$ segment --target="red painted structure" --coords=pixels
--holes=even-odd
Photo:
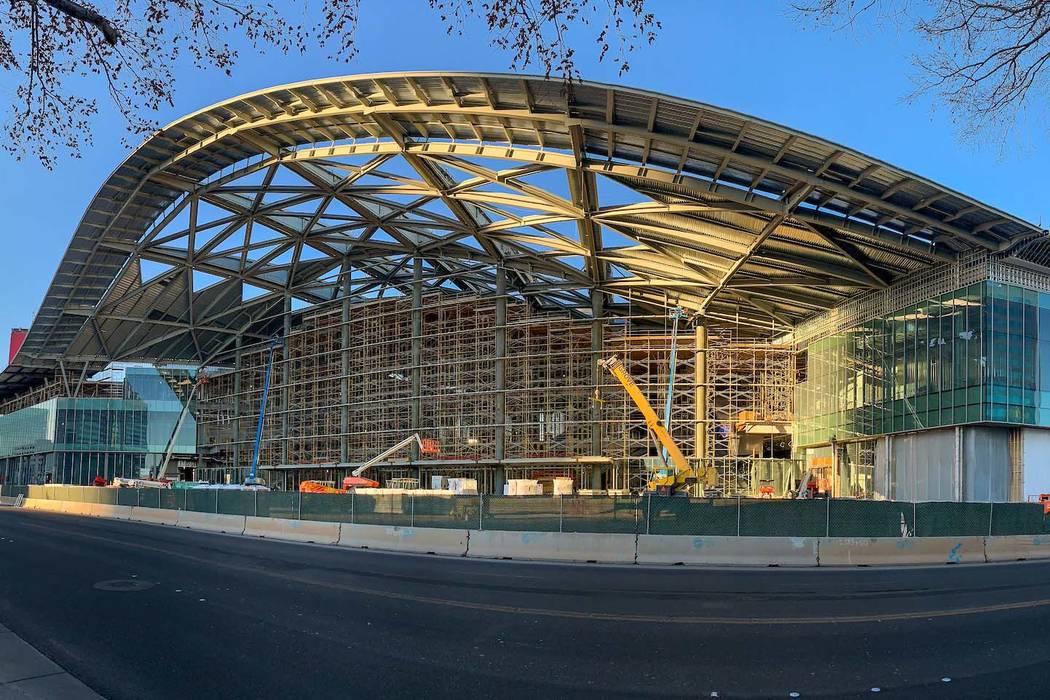
[[[15,356],[27,337],[29,330],[24,328],[13,328],[10,333],[9,352],[9,357],[8,364],[12,363]]]

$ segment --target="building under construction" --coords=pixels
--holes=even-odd
[[[571,477],[577,489],[637,490],[665,460],[634,401],[598,360],[619,357],[690,462],[718,473],[704,494],[788,496],[815,473],[833,497],[1015,501],[1050,488],[1044,445],[1050,441],[1050,293],[1050,242],[1039,228],[898,168],[810,135],[704,104],[623,87],[490,74],[409,73],[354,76],[288,85],[237,97],[183,118],[153,136],[116,168],[84,215],[27,337],[0,378],[0,472],[9,481],[156,474],[177,453],[185,476],[229,483],[243,482],[258,447],[258,471],[275,487],[293,489],[304,479],[333,482],[413,432],[424,442],[374,467],[377,481],[473,477],[484,492],[500,492],[507,479]],[[138,401],[95,374],[120,362],[161,366],[168,441],[129,461],[127,419],[107,417],[126,406],[83,403],[103,416],[90,450],[105,456],[80,465],[76,440],[62,442],[46,402]],[[186,452],[182,413],[188,415],[196,448]]]
[[[380,471],[389,478],[427,478],[434,475],[467,476],[491,491],[508,478],[548,479],[566,475],[583,488],[640,489],[660,453],[620,384],[599,368],[597,360],[609,355],[620,356],[653,405],[665,406],[668,393],[672,342],[677,344],[670,424],[675,441],[695,460],[716,460],[735,492],[758,486],[753,470],[777,471],[781,483],[801,475],[778,471],[792,468],[789,436],[796,356],[791,347],[719,335],[706,340],[690,326],[674,336],[668,316],[626,314],[597,321],[534,308],[508,294],[481,296],[461,293],[428,295],[356,303],[346,300],[296,315],[278,346],[266,409],[260,462],[271,483],[292,486],[305,478],[332,480],[414,431],[428,438],[428,452]],[[213,478],[238,482],[250,462],[270,342],[262,342],[236,350],[231,367],[209,371],[196,409],[201,451]],[[709,376],[704,381],[702,356],[706,347]],[[756,425],[773,427],[774,431],[748,432]],[[707,394],[708,413],[696,400]]]

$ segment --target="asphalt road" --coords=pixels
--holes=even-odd
[[[556,697],[661,695],[699,697],[792,697],[889,695],[899,697],[1045,697],[1050,683],[1050,563],[881,569],[750,570],[577,566],[389,554],[216,535],[149,525],[0,508],[0,622],[107,698]]]

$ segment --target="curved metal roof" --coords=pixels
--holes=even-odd
[[[421,258],[428,289],[492,290],[497,266],[507,269],[509,288],[541,305],[591,313],[590,291],[598,290],[609,304],[681,305],[715,323],[742,324],[771,335],[868,288],[878,288],[970,249],[1002,251],[1042,233],[1037,227],[909,172],[822,139],[729,110],[648,91],[584,82],[567,91],[561,82],[517,75],[422,72],[348,76],[310,81],[245,94],[188,115],[157,132],[129,156],[104,183],[83,216],[19,354],[0,380],[10,393],[57,363],[149,358],[207,361],[230,349],[238,332],[261,335],[291,297],[308,304],[408,288],[415,256]]]

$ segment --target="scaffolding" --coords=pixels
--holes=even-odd
[[[538,458],[565,458],[590,455],[592,451],[591,412],[594,391],[590,323],[556,315],[536,313],[521,303],[508,311],[506,379],[506,457],[523,459]]]
[[[707,413],[705,420],[708,430],[705,457],[718,469],[720,490],[725,495],[758,495],[762,486],[772,487],[775,493],[781,493],[782,471],[787,468],[795,472],[795,465],[782,465],[780,461],[791,458],[791,426],[794,419],[793,394],[797,376],[796,354],[792,346],[739,341],[727,330],[710,336],[707,354]]]
[[[615,379],[597,368],[597,359],[616,353],[652,404],[662,406],[667,396],[672,337],[665,315],[625,314],[596,320],[542,311],[515,297],[429,293],[415,309],[410,298],[401,297],[317,308],[297,317],[276,350],[259,465],[284,483],[301,477],[335,481],[392,444],[416,431],[429,442],[425,455],[413,450],[376,467],[373,477],[385,484],[392,479],[452,476],[475,478],[484,491],[495,489],[499,478],[573,478],[577,487],[641,489],[660,458],[659,446],[651,440],[640,413]],[[669,429],[685,453],[697,461],[720,459],[731,493],[756,492],[758,470],[731,446],[733,430],[742,416],[790,422],[795,360],[791,347],[742,342],[727,335],[713,335],[707,351],[707,416],[696,416],[699,351],[693,333],[678,335],[676,379]],[[236,480],[250,459],[269,342],[239,348],[228,367],[213,373],[201,391],[197,420],[206,476]],[[705,431],[707,440],[697,441],[697,426]]]
[[[92,380],[77,382],[67,385],[59,376],[45,383],[0,405],[0,415],[6,415],[22,409],[34,406],[54,398],[64,397],[87,398],[124,398],[124,386],[122,382],[110,379]]]
[[[496,416],[495,330],[496,326],[496,300],[492,298],[436,296],[424,296],[420,344],[420,433],[434,441],[435,458],[446,460],[491,460],[495,458]]]

